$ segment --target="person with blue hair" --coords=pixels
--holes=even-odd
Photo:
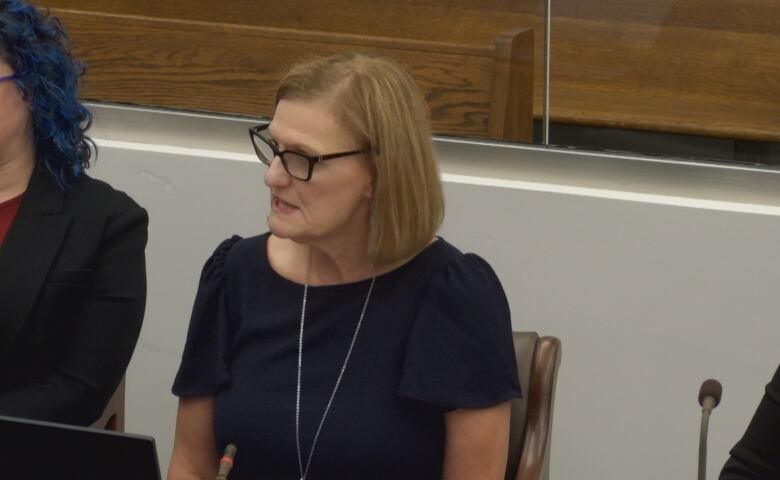
[[[125,372],[140,332],[146,297],[145,249],[148,219],[146,211],[124,193],[86,175],[94,149],[86,132],[93,117],[78,99],[79,79],[85,67],[70,54],[67,34],[57,19],[20,0],[0,0],[0,415],[87,425],[98,419]]]

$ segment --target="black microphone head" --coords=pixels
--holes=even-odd
[[[720,382],[714,379],[708,379],[703,382],[701,386],[698,398],[700,405],[704,406],[703,405],[704,399],[707,397],[712,397],[714,400],[714,407],[718,406],[721,400],[722,392],[722,386]]]

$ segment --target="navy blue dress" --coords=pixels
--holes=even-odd
[[[463,253],[440,238],[403,266],[378,277],[348,367],[324,425],[307,479],[441,479],[444,441],[444,413],[456,408],[492,406],[520,395],[512,341],[509,309],[502,287],[490,266],[477,255]],[[214,430],[219,452],[229,443],[237,444],[238,451],[231,480],[296,480],[299,476],[295,437],[295,405],[298,341],[303,285],[287,280],[273,270],[267,258],[267,234],[246,239],[234,236],[219,246],[203,269],[181,364],[172,389],[178,397],[215,395]],[[309,287],[304,335],[301,406],[301,447],[304,465],[317,427],[351,341],[371,280],[367,280],[343,285]]]

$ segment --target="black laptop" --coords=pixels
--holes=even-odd
[[[72,479],[85,480],[161,480],[154,439],[152,437],[114,432],[90,428],[75,427],[67,425],[0,416],[0,478],[34,480]]]

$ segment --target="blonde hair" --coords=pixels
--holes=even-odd
[[[276,93],[276,103],[283,99],[309,100],[335,94],[335,102],[345,123],[367,145],[374,174],[374,194],[371,207],[368,253],[378,266],[408,258],[418,253],[430,242],[442,223],[444,211],[444,200],[438,167],[434,154],[425,101],[412,77],[394,61],[355,53],[346,53],[325,58],[307,61],[292,68],[282,80]]]

